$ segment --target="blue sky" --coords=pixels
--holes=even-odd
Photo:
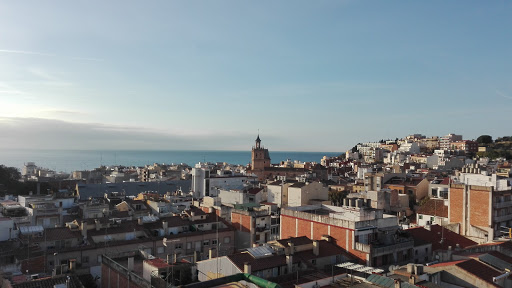
[[[311,151],[344,151],[359,142],[401,137],[414,133],[441,135],[454,132],[470,139],[486,133],[496,137],[510,134],[512,104],[512,1],[297,1],[0,1],[0,132],[5,136],[0,148],[133,149],[196,149],[249,150],[259,129],[263,143],[272,150]]]

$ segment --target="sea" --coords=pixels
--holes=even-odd
[[[4,165],[10,167],[15,167],[20,169],[28,162],[34,162],[37,166],[50,169],[55,171],[68,173],[79,170],[91,170],[102,165],[109,166],[113,165],[136,166],[142,166],[155,163],[166,164],[176,164],[183,163],[192,166],[200,162],[225,162],[231,164],[245,165],[250,163],[251,159],[251,151],[191,151],[167,150],[163,151],[149,150],[121,150],[117,151],[111,150],[26,150],[0,149],[0,165]],[[271,151],[270,156],[272,163],[277,163],[288,160],[296,160],[306,162],[320,162],[323,156],[331,157],[340,155],[340,152],[304,152],[282,151]]]

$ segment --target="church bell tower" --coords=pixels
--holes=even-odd
[[[255,145],[252,149],[252,158],[251,156],[252,162],[252,171],[257,172],[264,171],[265,167],[270,167],[271,161],[268,150],[261,146],[261,140],[258,133],[257,139],[255,141]]]

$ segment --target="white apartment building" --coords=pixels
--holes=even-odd
[[[439,138],[439,145],[441,150],[450,150],[450,143],[453,142],[458,141],[462,141],[462,135],[451,134],[451,133],[447,135]]]

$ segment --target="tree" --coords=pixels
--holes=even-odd
[[[346,198],[347,194],[348,194],[347,191],[343,191],[331,190],[328,193],[329,200],[330,200],[334,206],[342,206],[343,204],[343,199]]]
[[[476,141],[478,142],[476,143],[483,144],[488,144],[493,143],[493,140],[491,136],[489,135],[482,135],[478,137]]]

